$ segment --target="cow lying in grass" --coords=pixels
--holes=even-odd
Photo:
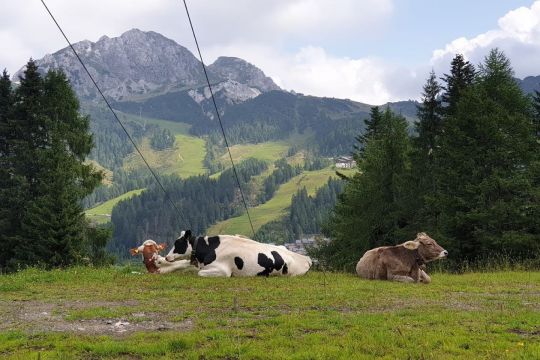
[[[356,267],[356,271],[359,276],[368,279],[391,280],[405,282],[415,282],[430,283],[431,279],[425,271],[425,264],[431,261],[447,257],[448,252],[436,243],[436,241],[424,233],[418,233],[416,239],[396,246],[389,246],[376,248],[366,252],[359,261]]]
[[[149,273],[167,273],[179,270],[184,269],[190,266],[190,262],[187,260],[180,260],[173,263],[166,261],[165,258],[159,255],[159,251],[160,251],[166,248],[165,244],[158,244],[153,240],[146,240],[142,245],[137,248],[130,249],[130,253],[133,255],[142,254],[144,263]]]
[[[188,258],[200,268],[198,275],[209,277],[252,276],[271,276],[282,275],[293,276],[306,274],[312,264],[311,258],[289,251],[283,246],[278,246],[260,243],[238,235],[225,235],[198,237],[192,236],[191,231],[182,231],[182,233],[165,259],[172,262],[178,259],[184,259]]]

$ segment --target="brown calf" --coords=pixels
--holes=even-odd
[[[146,240],[143,244],[137,248],[129,249],[132,256],[142,253],[143,257],[143,261],[149,273],[160,273],[159,269],[156,265],[156,257],[160,251],[166,248],[166,244],[160,244],[158,245],[155,241],[151,240]]]
[[[425,271],[425,263],[438,259],[445,258],[449,253],[439,245],[425,233],[417,233],[416,239],[396,246],[389,246],[376,248],[366,252],[359,261],[356,267],[356,271],[359,276],[363,278],[370,279],[391,280],[405,282],[419,282],[428,283],[432,281]]]

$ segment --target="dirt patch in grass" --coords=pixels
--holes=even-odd
[[[56,304],[36,301],[22,301],[10,302],[0,301],[0,308],[3,308],[2,317],[0,324],[0,331],[9,330],[19,330],[30,333],[37,333],[46,331],[75,333],[93,335],[106,335],[123,336],[142,331],[146,332],[175,330],[180,331],[188,331],[193,329],[194,325],[191,319],[186,319],[179,322],[168,321],[163,314],[137,311],[135,310],[126,317],[99,318],[70,320],[66,318],[70,310],[74,310],[98,307],[106,307],[110,308],[130,306],[135,306],[139,302],[132,300],[117,302],[93,301],[68,301]],[[128,317],[135,320],[127,320]]]
[[[536,336],[540,336],[540,328],[537,328],[533,330],[527,330],[515,328],[513,329],[508,330],[508,332],[516,334],[521,336],[528,337]]]

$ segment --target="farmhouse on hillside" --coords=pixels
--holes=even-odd
[[[336,157],[335,164],[336,168],[343,168],[347,169],[354,168],[356,165],[356,163],[352,156],[341,156],[337,158]]]

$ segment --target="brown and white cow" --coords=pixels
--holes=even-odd
[[[165,258],[159,255],[159,251],[166,249],[166,244],[158,244],[153,240],[147,240],[139,247],[130,249],[131,256],[134,256],[138,254],[142,254],[144,263],[149,273],[167,273],[187,268],[191,266],[190,261],[186,260],[180,260],[173,262],[166,261]]]
[[[386,246],[373,249],[366,252],[359,261],[356,267],[356,271],[359,276],[363,278],[370,279],[391,280],[405,282],[417,282],[430,283],[431,279],[425,271],[425,263],[447,257],[448,252],[444,249],[433,239],[423,232],[417,234],[416,239],[396,246]]]

